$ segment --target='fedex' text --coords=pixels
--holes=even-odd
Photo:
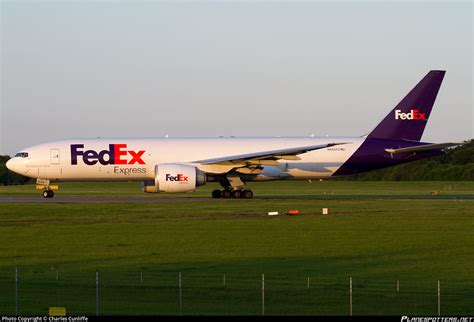
[[[400,110],[395,110],[395,119],[397,120],[401,119],[402,120],[426,120],[425,113],[420,113],[418,109],[413,109],[408,113],[404,113]]]
[[[188,176],[184,176],[183,174],[179,174],[175,176],[168,174],[166,174],[166,181],[173,181],[184,182],[188,182],[189,180]]]
[[[146,150],[135,151],[131,150],[127,150],[127,144],[109,144],[109,149],[100,151],[98,152],[94,150],[83,150],[84,146],[83,144],[71,144],[71,165],[78,165],[78,157],[81,156],[85,165],[94,165],[98,162],[103,165],[130,164],[145,164],[142,157]]]

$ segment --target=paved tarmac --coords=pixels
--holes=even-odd
[[[0,203],[4,202],[15,203],[38,203],[36,202],[44,203],[98,203],[111,202],[134,203],[168,203],[172,202],[177,203],[201,201],[208,201],[212,198],[198,197],[172,198],[168,197],[164,198],[156,197],[158,198],[124,197],[91,197],[69,196],[56,196],[52,198],[44,198],[40,195],[36,196],[0,196]]]

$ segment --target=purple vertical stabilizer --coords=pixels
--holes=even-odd
[[[420,141],[425,127],[429,118],[433,105],[445,74],[445,71],[441,71],[433,70],[428,73],[408,94],[382,121],[368,136],[368,138]]]

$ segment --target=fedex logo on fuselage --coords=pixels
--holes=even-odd
[[[145,164],[141,156],[145,153],[145,150],[135,151],[131,150],[127,150],[127,144],[109,144],[109,149],[100,151],[98,152],[94,150],[83,150],[85,144],[71,144],[71,165],[78,165],[78,157],[81,156],[85,165],[94,165],[98,162],[103,165],[116,165],[121,164],[125,165],[138,164]],[[132,158],[128,158],[129,155]]]
[[[178,174],[175,176],[174,176],[170,174],[166,174],[166,181],[170,181],[185,182],[189,182],[189,180],[188,176],[184,176],[183,174]]]
[[[395,110],[395,119],[397,120],[401,119],[402,120],[426,120],[425,113],[420,113],[418,109],[413,109],[408,113],[404,113],[400,110]]]

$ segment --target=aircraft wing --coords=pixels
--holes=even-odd
[[[199,163],[203,165],[221,165],[225,166],[234,165],[268,164],[276,164],[276,161],[281,159],[286,160],[300,160],[299,155],[311,151],[348,143],[330,143],[326,144],[317,145],[300,147],[266,151],[244,154],[229,156],[211,159],[195,161],[195,163]]]
[[[443,143],[429,144],[410,147],[395,149],[385,149],[385,151],[392,154],[409,153],[417,152],[421,151],[436,150],[442,149],[455,146],[465,144],[463,143],[454,143],[450,142],[452,143]]]

